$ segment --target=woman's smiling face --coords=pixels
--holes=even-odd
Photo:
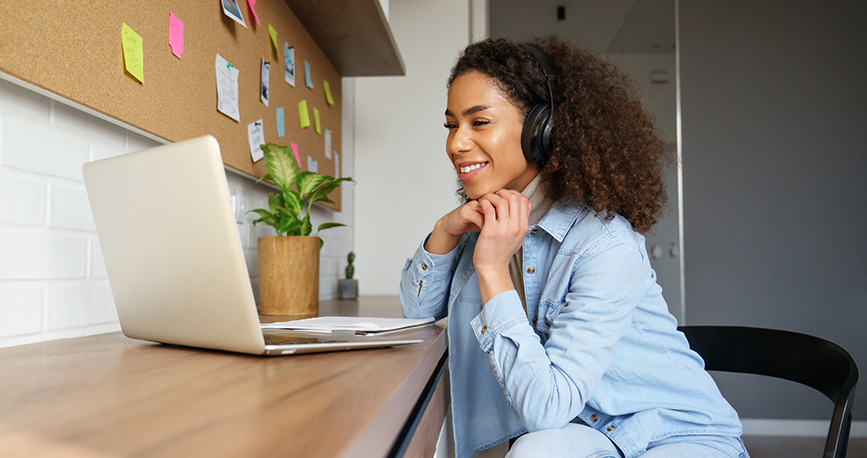
[[[445,125],[449,130],[446,147],[448,155],[457,171],[467,197],[476,199],[504,188],[521,192],[539,172],[539,166],[526,161],[521,148],[521,139],[524,117],[519,108],[514,105],[500,89],[495,80],[478,71],[472,71],[456,77],[449,88]]]

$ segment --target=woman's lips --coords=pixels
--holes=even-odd
[[[459,168],[459,172],[458,176],[459,180],[463,182],[468,181],[472,179],[484,170],[488,164],[487,162],[482,162],[480,163],[464,163],[458,164]]]

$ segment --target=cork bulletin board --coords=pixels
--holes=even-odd
[[[248,125],[261,119],[266,142],[288,145],[297,143],[302,171],[308,169],[308,156],[316,161],[318,172],[336,176],[335,150],[341,150],[341,75],[283,0],[257,0],[251,9],[246,0],[237,1],[247,28],[225,15],[220,0],[173,0],[86,2],[45,0],[29,3],[0,1],[0,71],[170,142],[211,134],[219,141],[225,166],[258,178],[267,173],[262,160],[253,163],[248,140]],[[218,111],[215,63],[217,53],[238,69],[238,94],[239,122]],[[121,35],[123,23],[142,37],[143,83],[126,70]],[[178,59],[169,45],[170,13],[183,22],[184,50]],[[284,42],[295,49],[295,87],[284,81]],[[262,59],[270,63],[269,106],[260,101],[260,72]],[[306,100],[311,126],[301,129],[298,104]],[[285,136],[278,138],[277,109],[283,107]],[[305,60],[309,63],[313,89],[305,84]],[[321,135],[315,131],[314,108],[320,113]],[[333,104],[328,104],[323,82],[328,81]],[[326,129],[331,131],[331,151],[326,155]],[[276,31],[277,47],[272,42],[269,25]],[[340,207],[340,191],[329,196]]]

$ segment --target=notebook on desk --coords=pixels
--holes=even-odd
[[[418,343],[422,340],[261,329],[251,284],[230,199],[224,167],[216,138],[207,136],[84,164],[85,183],[121,327],[127,337],[164,343],[261,355],[282,355],[391,346]]]

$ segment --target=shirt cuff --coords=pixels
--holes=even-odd
[[[516,290],[512,289],[501,293],[490,299],[484,306],[479,314],[471,321],[471,325],[481,348],[486,353],[492,351],[495,336],[502,334],[520,324],[528,325],[527,317]]]
[[[457,252],[457,245],[453,250],[448,253],[440,255],[429,253],[424,248],[429,236],[424,239],[419,248],[414,255],[413,262],[415,270],[415,278],[422,278],[431,274],[438,274],[437,277],[444,276],[451,273],[451,268]]]

